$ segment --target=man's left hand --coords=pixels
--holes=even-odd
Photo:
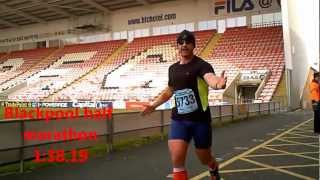
[[[221,74],[220,79],[219,79],[217,87],[220,89],[225,89],[227,80],[227,77],[224,76],[225,72],[225,70],[223,70]]]

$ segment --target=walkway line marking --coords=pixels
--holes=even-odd
[[[306,130],[300,129],[295,131],[299,132],[308,133],[313,133],[313,130]]]
[[[298,177],[306,180],[314,180],[314,178],[309,178],[311,177],[306,176],[293,172],[282,169],[275,167],[274,167],[270,165],[265,164],[255,161],[244,158],[240,158],[240,159],[251,163],[256,165],[272,169],[273,170],[287,174],[291,175],[292,176]]]
[[[265,146],[268,147],[278,147],[281,146],[279,147],[284,146],[296,146],[301,144],[295,144],[289,143],[291,144],[269,144]],[[320,143],[306,143],[304,144],[313,145],[317,145]]]
[[[291,133],[287,133],[289,134],[303,137],[310,138],[319,138],[316,136],[310,136],[297,133],[289,132]]]
[[[264,147],[262,148],[266,149],[278,152],[285,154],[294,156],[303,158],[312,160],[319,161],[319,159],[303,155],[301,155],[285,151],[272,148],[268,147]]]
[[[289,143],[295,143],[295,144],[307,146],[312,147],[318,148],[319,146],[316,145],[312,145],[308,144],[295,141],[291,140],[284,139],[282,138],[278,138],[277,140]]]
[[[226,166],[230,164],[240,158],[245,156],[262,147],[279,138],[287,133],[288,133],[298,128],[303,125],[308,123],[314,119],[312,118],[311,118],[293,127],[270,139],[261,144],[254,147],[244,152],[239,155],[235,156],[232,158],[224,162],[220,165],[220,169],[221,169]],[[190,180],[198,180],[203,178],[209,176],[209,172],[207,171],[205,171],[196,176],[191,178]]]
[[[285,139],[303,139],[301,140],[306,139],[318,139],[318,137],[309,137],[295,136],[286,136]]]
[[[244,169],[228,170],[221,170],[220,173],[223,174],[231,173],[244,172],[259,171],[270,170],[270,168],[263,167],[261,168],[254,168]],[[306,165],[298,165],[282,166],[275,166],[275,168],[285,169],[296,168],[313,167],[317,167],[320,165],[316,164],[308,164]]]
[[[286,156],[289,154],[279,153],[276,153],[272,154],[264,154],[248,155],[244,157],[262,157],[277,156]],[[320,152],[302,152],[300,153],[291,153],[294,155],[300,155],[313,154],[317,154]]]

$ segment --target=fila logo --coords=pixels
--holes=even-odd
[[[242,3],[236,2],[236,0],[215,0],[215,12],[216,16],[219,12],[219,10],[222,10],[227,9],[227,11],[228,13],[233,12],[239,12],[245,10],[247,11],[250,10],[254,9],[254,5],[251,0],[243,0]],[[240,8],[239,6],[240,4]]]

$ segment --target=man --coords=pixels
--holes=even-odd
[[[312,105],[314,112],[314,133],[320,133],[320,86],[319,82],[320,78],[320,73],[318,72],[316,73],[314,73],[313,77],[314,76],[309,88],[310,89],[310,93],[311,97]]]
[[[221,77],[215,76],[214,70],[210,64],[193,54],[193,51],[195,47],[195,38],[192,32],[184,30],[177,36],[177,44],[179,52],[180,60],[169,67],[169,81],[167,86],[153,103],[145,106],[142,114],[145,115],[151,113],[160,105],[168,100],[174,95],[175,101],[175,106],[172,110],[172,120],[168,143],[170,153],[173,166],[173,180],[188,180],[187,172],[185,168],[185,161],[189,142],[190,142],[193,137],[197,156],[203,165],[208,165],[212,180],[219,180],[218,164],[215,159],[211,154],[212,129],[211,128],[211,116],[208,104],[208,85],[215,89],[223,89],[226,85],[226,79],[223,71]]]

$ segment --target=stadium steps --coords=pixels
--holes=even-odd
[[[272,101],[279,102],[280,102],[281,107],[286,107],[288,106],[288,102],[286,80],[285,73],[283,73],[279,84],[278,85],[272,97]],[[308,100],[307,102],[303,101],[302,104],[305,108],[312,108],[310,102],[312,102]],[[309,99],[307,98],[309,95],[309,89],[305,89],[303,95],[307,97],[304,99]],[[310,82],[312,78],[313,77],[309,77],[310,79],[310,80],[306,82]],[[306,88],[308,88],[307,84],[306,83]]]
[[[273,77],[270,77],[267,81],[263,89],[259,95],[257,99],[263,102],[269,101],[277,99],[277,101],[280,101],[284,103],[288,103],[286,102],[285,101],[286,91],[284,79],[284,66],[279,80],[275,81]],[[279,90],[280,83],[282,88],[280,89]],[[277,98],[273,97],[276,96],[277,96]]]
[[[25,71],[20,73],[15,75],[16,76],[11,77],[7,79],[1,83],[0,84],[1,85],[2,85],[8,82],[9,81],[10,81],[23,74],[27,72],[27,70]]]
[[[95,67],[89,71],[85,74],[76,79],[72,82],[67,84],[68,85],[63,86],[63,88],[57,90],[53,93],[46,97],[41,99],[41,101],[46,101],[53,100],[56,98],[54,98],[57,93],[62,91],[68,87],[76,83],[81,81],[82,79],[91,74],[96,72],[99,68],[99,67],[103,67],[104,64],[111,62],[125,49],[128,45],[128,43],[126,42],[116,50],[109,56],[100,64]]]
[[[40,71],[35,72],[32,74],[33,67],[34,68],[35,68],[43,63],[45,63],[51,61],[51,58],[56,54],[60,52],[63,48],[58,48],[56,49],[52,52],[45,58],[34,65],[28,70],[26,71],[31,73],[31,75],[30,75],[26,78],[28,78],[35,75],[35,74],[39,73],[42,69],[38,70]],[[57,61],[59,59],[56,59],[56,60],[51,63],[53,63]],[[49,66],[43,69],[45,69],[49,67],[51,65],[47,65]]]
[[[1,85],[2,85],[8,82],[9,81],[10,81],[22,75],[22,74],[29,73],[27,72],[31,73],[31,75],[27,77],[29,77],[33,75],[32,73],[32,69],[37,66],[37,65],[43,63],[41,62],[45,61],[50,57],[56,53],[59,49],[57,49],[55,50],[48,55],[45,59],[40,61],[28,69],[10,78],[6,80],[1,83],[0,84]],[[6,56],[5,57],[9,56],[9,54]],[[38,73],[37,71],[36,73]]]
[[[266,85],[268,80],[270,79],[271,73],[272,72],[268,71],[265,77],[262,81],[258,87],[258,88],[255,93],[255,99],[259,99],[260,96],[264,89],[266,89]]]
[[[235,76],[235,77],[231,79],[229,77],[229,81],[230,81],[232,82],[228,82],[228,84],[224,91],[222,93],[222,99],[220,99],[224,102],[228,102],[233,104],[237,103],[234,101],[237,99],[236,95],[235,90],[237,86],[237,83],[240,78],[240,72],[238,72]]]
[[[1,83],[0,84],[1,85],[7,83],[7,82],[12,80],[17,77],[27,72],[28,71],[23,71],[25,72],[22,72],[18,74],[17,74],[14,76],[7,79]]]
[[[57,49],[55,50],[49,54],[46,58],[40,61],[34,65],[29,69],[9,79],[0,84],[1,85],[3,85],[11,80],[12,80],[19,77],[20,76],[24,74],[30,73],[29,74],[31,75],[26,75],[28,76],[24,79],[26,79],[30,77],[35,75],[35,74],[39,73],[41,69],[35,72],[33,70],[34,67],[38,67],[37,66],[45,61],[46,61],[52,57],[50,56],[52,56],[56,53],[60,51],[60,49]],[[23,83],[24,82],[16,84],[13,86],[11,85],[10,87],[6,88],[5,92],[6,91],[12,93],[16,91],[9,90],[16,87],[14,86],[17,86]]]
[[[222,34],[215,33],[211,39],[209,41],[205,47],[200,54],[200,58],[201,57],[205,59],[207,59],[212,51],[215,47],[222,35]]]
[[[134,57],[134,56],[126,60],[120,64],[115,67],[111,70],[105,74],[103,79],[101,88],[104,89],[106,89],[105,86],[107,79],[108,75],[109,75],[120,68],[121,66],[125,65],[128,61]],[[140,55],[140,54],[141,53],[137,54]]]
[[[108,89],[105,86],[107,79],[108,76],[119,69],[125,65],[130,61],[134,59],[135,57],[139,56],[143,53],[147,52],[149,48],[150,49],[155,45],[151,45],[149,46],[143,47],[143,49],[140,49],[140,51],[134,54],[132,54],[128,57],[124,59],[127,59],[125,60],[124,61],[120,63],[111,70],[105,74],[102,82],[101,89]],[[124,51],[126,50],[128,49],[124,49]],[[119,55],[121,55],[120,52]]]

